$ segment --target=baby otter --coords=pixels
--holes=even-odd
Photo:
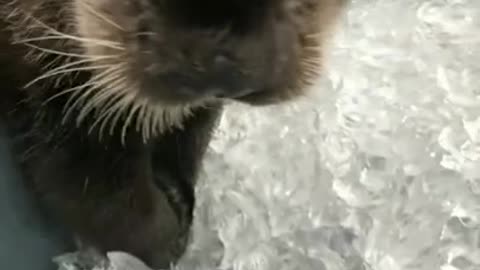
[[[0,79],[2,86],[0,97],[1,115],[13,141],[13,152],[29,188],[43,206],[86,247],[92,247],[102,253],[112,250],[129,252],[153,267],[161,268],[175,262],[184,252],[193,215],[195,182],[201,161],[222,108],[227,101],[236,101],[257,106],[281,103],[305,94],[308,87],[319,74],[324,40],[345,4],[343,0],[26,0],[0,0]]]

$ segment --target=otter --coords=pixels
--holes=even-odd
[[[305,95],[321,72],[324,43],[347,0],[23,0],[0,0],[0,110],[2,122],[7,128],[12,142],[12,152],[27,186],[42,208],[68,229],[79,248],[91,248],[102,254],[112,250],[128,252],[154,268],[164,268],[177,261],[185,251],[189,237],[189,229],[194,215],[196,178],[213,131],[224,106],[232,101],[257,106],[266,106],[284,103]]]

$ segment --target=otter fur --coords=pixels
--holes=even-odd
[[[11,137],[13,154],[29,189],[40,205],[65,226],[84,248],[92,248],[102,253],[113,250],[128,252],[138,257],[152,267],[162,268],[174,263],[182,256],[188,241],[195,202],[195,183],[203,156],[223,107],[228,102],[241,102],[257,106],[281,103],[302,96],[320,73],[324,41],[345,4],[343,0],[29,0],[0,0],[0,108],[1,118]]]

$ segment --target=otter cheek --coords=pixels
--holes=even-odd
[[[75,10],[76,24],[78,35],[81,39],[80,45],[85,49],[88,56],[95,56],[104,54],[103,47],[98,44],[98,42],[93,42],[96,40],[102,40],[108,37],[108,29],[102,25],[101,19],[94,15],[92,12],[94,10],[94,6],[91,6],[90,0],[86,0],[85,2],[81,1],[75,1]]]
[[[131,1],[118,1],[118,4],[113,5],[111,0],[76,0],[74,3],[74,12],[76,27],[81,45],[86,51],[88,56],[92,57],[118,55],[128,48],[127,33],[134,33],[136,30],[136,19],[126,12],[129,5],[126,5]]]

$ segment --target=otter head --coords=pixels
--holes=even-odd
[[[175,123],[192,108],[220,100],[232,100],[255,105],[271,104],[289,100],[303,94],[309,85],[321,71],[322,49],[326,35],[345,4],[346,0],[23,0],[27,3],[44,3],[43,7],[50,16],[46,21],[53,22],[52,31],[44,36],[55,36],[59,39],[68,40],[76,45],[61,49],[73,51],[70,47],[76,47],[77,51],[70,55],[78,55],[84,69],[91,73],[91,79],[77,90],[85,92],[76,96],[91,101],[82,107],[81,116],[100,108],[101,119],[115,119],[116,112],[126,113],[128,119],[141,118],[144,125],[138,126],[149,134],[155,131],[164,129],[165,123]],[[40,6],[36,14],[43,14]]]

